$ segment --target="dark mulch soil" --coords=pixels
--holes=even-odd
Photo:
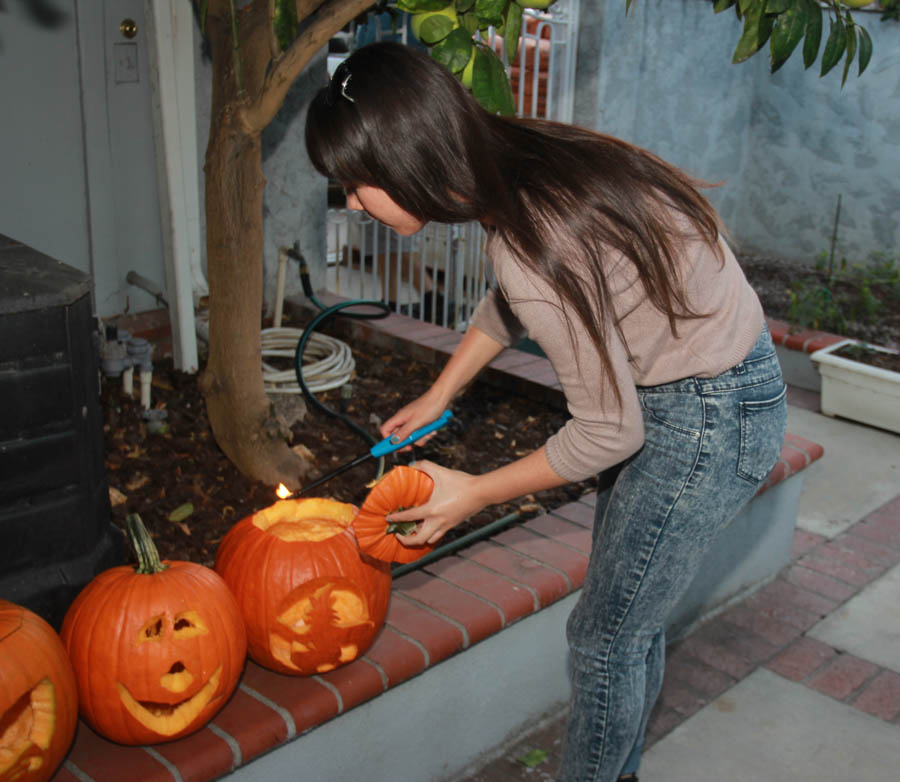
[[[847,344],[831,353],[833,355],[857,362],[861,362],[873,367],[900,373],[900,353],[889,353],[859,344]]]
[[[123,396],[120,380],[103,380],[102,402],[105,418],[106,459],[115,521],[122,526],[127,512],[138,512],[154,536],[162,557],[212,564],[218,543],[235,522],[275,501],[274,488],[243,477],[220,451],[208,426],[204,402],[194,377],[173,370],[170,360],[155,361],[151,405],[167,410],[167,429],[163,434],[148,432],[138,402]],[[538,447],[565,422],[565,413],[535,401],[476,382],[453,406],[454,419],[422,449],[390,457],[386,467],[424,457],[450,467],[476,472],[488,471]],[[424,391],[434,379],[438,368],[375,349],[351,345],[357,366],[352,396],[345,413],[377,438],[378,423]],[[342,422],[310,406],[305,419],[293,427],[294,443],[306,446],[315,457],[317,470],[322,474],[367,451],[370,445]],[[788,320],[788,285],[798,277],[797,267],[766,258],[741,258],[741,262],[771,317]],[[593,479],[487,509],[446,536],[447,541],[522,507],[524,519],[560,506],[594,489]],[[365,486],[376,474],[372,463],[362,465],[332,480],[315,493],[360,505],[368,491]],[[900,308],[895,300],[874,326],[863,324],[854,334],[852,323],[845,334],[884,345],[895,346],[900,335]],[[318,398],[332,409],[341,409],[340,391],[322,393]],[[194,508],[186,516],[187,502]]]
[[[125,513],[138,512],[152,534],[163,558],[186,559],[212,566],[219,541],[235,522],[275,501],[274,487],[244,478],[217,447],[205,416],[205,405],[195,377],[173,370],[171,360],[155,361],[151,404],[167,411],[167,430],[161,434],[148,433],[138,401],[123,396],[119,379],[104,379],[102,389],[107,467],[115,522],[124,527]],[[485,472],[540,447],[565,421],[565,413],[477,382],[453,404],[454,418],[422,448],[388,457],[384,469],[416,459],[430,459],[443,465],[472,472]],[[357,367],[346,415],[379,439],[377,424],[427,389],[437,374],[437,368],[371,347],[351,346]],[[367,451],[371,445],[344,423],[310,406],[304,420],[293,427],[294,443],[306,446],[316,459],[316,469],[323,474]],[[520,508],[522,521],[567,503],[594,489],[595,480],[547,491],[483,511],[444,537],[448,541]],[[376,476],[376,463],[369,461],[335,478],[312,493],[360,505],[367,494],[366,484]],[[340,410],[339,390],[316,395],[329,408]],[[194,510],[183,519],[172,521],[169,516],[189,502]]]

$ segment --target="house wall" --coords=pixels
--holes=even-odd
[[[641,145],[707,181],[723,183],[708,195],[722,215],[736,247],[744,252],[778,255],[797,262],[809,262],[830,245],[838,196],[842,196],[836,255],[862,262],[873,252],[898,253],[900,231],[900,24],[879,22],[879,14],[856,12],[855,17],[871,33],[875,54],[867,72],[857,79],[855,65],[842,90],[840,68],[819,79],[818,63],[805,73],[798,52],[774,75],[770,75],[767,50],[736,66],[730,60],[742,28],[733,11],[714,15],[708,2],[697,0],[636,0],[626,17],[624,0],[581,0],[575,121]]]
[[[131,269],[164,288],[165,280],[142,0],[107,0],[89,3],[60,0],[40,7],[11,2],[0,9],[0,104],[4,107],[0,129],[0,232],[93,276],[93,308],[102,316],[157,307],[152,297],[125,281]],[[134,39],[123,38],[118,25],[126,16],[136,20],[138,33]],[[41,9],[49,14],[42,22],[37,18]]]

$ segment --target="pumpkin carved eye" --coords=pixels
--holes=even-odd
[[[164,635],[164,618],[161,616],[152,617],[139,631],[138,644],[148,641],[158,641],[162,639]]]
[[[190,610],[176,615],[174,624],[173,637],[176,639],[186,639],[208,634],[209,630],[196,611]]]

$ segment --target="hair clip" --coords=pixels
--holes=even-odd
[[[348,95],[346,90],[351,78],[352,74],[348,73],[342,81],[341,84],[341,95],[345,98],[352,103],[355,103],[355,99]]]

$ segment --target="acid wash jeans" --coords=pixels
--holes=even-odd
[[[572,669],[572,701],[558,782],[610,782],[638,768],[648,717],[662,686],[666,621],[695,576],[710,545],[754,494],[779,459],[785,431],[786,390],[768,328],[743,362],[714,378],[690,378],[658,386],[638,388],[645,422],[645,444],[633,457],[600,476],[591,556],[582,593],[568,621],[567,633]]]

